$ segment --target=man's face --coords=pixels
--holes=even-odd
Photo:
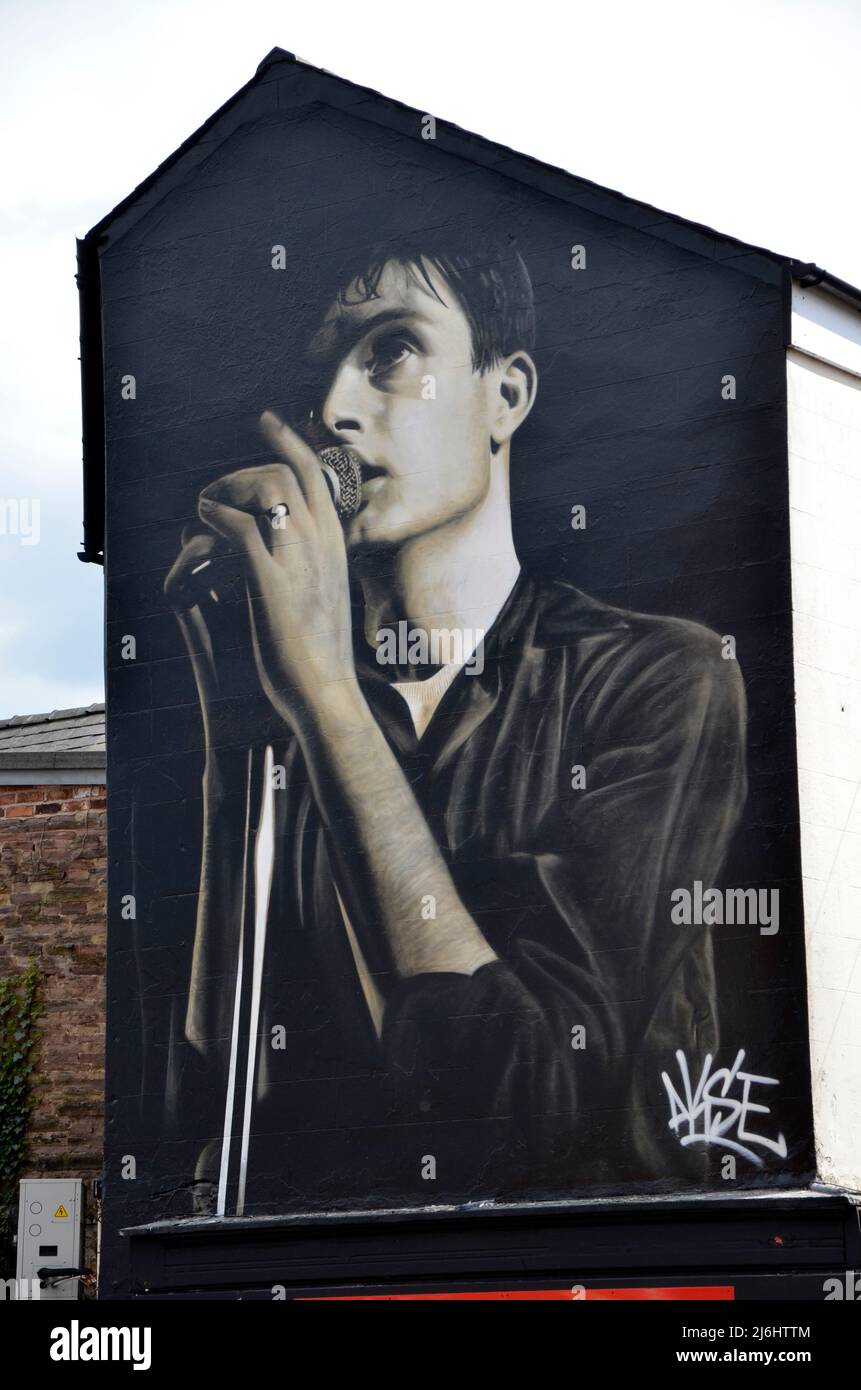
[[[364,460],[362,506],[347,528],[347,545],[400,544],[468,514],[487,496],[493,459],[490,432],[494,406],[495,376],[473,372],[471,332],[466,316],[449,285],[429,267],[429,274],[440,300],[399,263],[388,262],[380,277],[375,298],[361,304],[332,305],[312,344],[312,354],[335,362],[321,416],[329,433],[357,450]],[[348,301],[358,297],[354,284],[345,297]]]

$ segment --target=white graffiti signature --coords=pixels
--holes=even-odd
[[[679,1066],[683,1095],[678,1091],[666,1072],[661,1073],[671,1106],[669,1126],[680,1138],[682,1146],[697,1144],[715,1144],[743,1155],[760,1167],[764,1166],[762,1157],[748,1146],[754,1144],[767,1148],[782,1158],[787,1156],[786,1140],[781,1133],[776,1141],[747,1129],[747,1119],[753,1113],[770,1114],[769,1107],[749,1099],[753,1085],[779,1085],[776,1079],[740,1070],[745,1054],[744,1049],[739,1051],[731,1068],[724,1067],[711,1072],[712,1054],[706,1055],[696,1090],[693,1091],[686,1057],[680,1049],[675,1055]],[[741,1095],[729,1095],[735,1083],[740,1083]]]

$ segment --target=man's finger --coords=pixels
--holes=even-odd
[[[168,599],[175,607],[182,608],[193,606],[197,602],[199,586],[195,584],[195,577],[209,567],[218,545],[217,537],[210,532],[191,532],[189,527],[184,527],[182,535],[183,543],[182,548],[164,583],[164,590]]]
[[[298,479],[309,506],[313,507],[329,500],[329,495],[318,457],[307,443],[272,411],[267,410],[262,413],[260,419],[261,430],[270,446],[289,464]]]
[[[302,501],[303,497],[294,470],[284,463],[275,463],[267,465],[247,468],[224,475],[202,489],[200,497],[259,516],[264,514],[268,508],[279,502],[286,502],[292,506],[295,500]]]
[[[201,494],[198,503],[198,514],[203,521],[225,540],[233,553],[246,555],[254,565],[261,564],[268,553],[260,532],[257,516],[247,511],[223,504]]]

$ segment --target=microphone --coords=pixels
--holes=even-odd
[[[362,495],[362,480],[360,459],[357,453],[348,446],[342,445],[330,445],[317,452],[318,459],[339,517],[343,521],[348,520],[355,515],[361,505]]]
[[[212,560],[220,560],[219,569],[223,572],[224,564],[231,557],[219,555],[219,545],[211,531],[198,532],[195,528],[186,528],[183,533],[183,547],[164,583],[164,590],[172,604],[179,609],[189,608],[207,594],[217,602],[218,595],[212,587]],[[358,512],[362,500],[362,478],[360,457],[356,451],[345,445],[330,445],[316,451],[320,466],[339,519],[344,523]]]

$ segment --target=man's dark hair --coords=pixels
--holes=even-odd
[[[430,279],[428,269],[435,268],[455,292],[470,325],[473,370],[483,374],[506,355],[519,349],[531,350],[535,344],[536,322],[532,283],[526,266],[512,236],[483,238],[470,229],[459,239],[447,231],[424,231],[403,235],[379,244],[340,268],[337,302],[344,306],[376,298],[378,284],[386,264],[399,263],[417,284],[420,274],[430,292],[442,302]]]

